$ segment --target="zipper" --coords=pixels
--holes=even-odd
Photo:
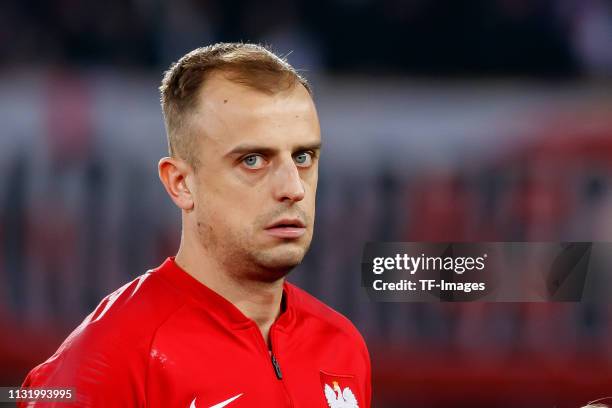
[[[282,373],[280,367],[280,366],[273,353],[271,353],[271,361],[274,368],[277,379],[282,380]]]
[[[290,407],[294,406],[291,396],[286,386],[285,381],[283,381],[283,377],[280,365],[274,353],[275,348],[275,340],[274,342],[275,337],[271,336],[274,330],[275,324],[274,322],[271,327],[269,332],[270,344],[271,345],[270,350],[271,361],[277,380],[280,381]]]

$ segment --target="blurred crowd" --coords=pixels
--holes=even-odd
[[[311,71],[328,70],[336,72],[397,73],[461,75],[504,74],[555,77],[582,74],[599,76],[612,74],[612,2],[608,0],[481,0],[463,1],[441,0],[303,0],[258,2],[253,0],[182,0],[167,2],[156,0],[110,0],[102,3],[71,0],[1,2],[0,7],[0,57],[3,64],[99,64],[110,66],[164,67],[191,48],[218,41],[243,41],[268,43],[279,53],[292,53],[293,63],[299,68]]]

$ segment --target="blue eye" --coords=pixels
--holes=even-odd
[[[262,156],[258,155],[252,155],[245,157],[242,161],[245,165],[247,167],[250,169],[257,169],[263,167],[264,163],[264,160]]]
[[[304,152],[297,154],[294,158],[295,162],[301,167],[307,167],[311,165],[312,163],[312,154],[308,152]]]

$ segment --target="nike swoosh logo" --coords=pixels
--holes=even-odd
[[[220,408],[224,407],[243,395],[243,393],[237,395],[219,403],[212,406],[209,408]],[[190,408],[196,408],[195,401],[196,403],[196,398],[190,403]]]

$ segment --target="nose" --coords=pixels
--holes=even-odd
[[[305,192],[304,186],[299,171],[292,158],[280,164],[275,173],[274,194],[276,200],[283,202],[287,201],[298,202],[304,198]]]

